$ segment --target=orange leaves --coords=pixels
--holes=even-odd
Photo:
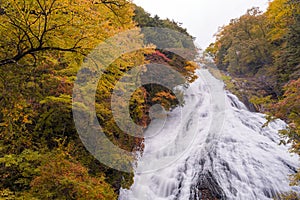
[[[277,117],[281,117],[281,118],[290,120],[294,121],[296,120],[300,125],[300,78],[297,80],[292,80],[291,82],[284,86],[284,90],[285,90],[283,97],[283,99],[278,102],[278,103],[274,105],[274,109],[277,110],[276,115]]]
[[[113,190],[105,181],[103,176],[93,177],[89,175],[88,170],[84,166],[77,162],[73,162],[69,160],[62,154],[58,153],[57,155],[49,155],[46,162],[39,168],[40,175],[35,178],[31,183],[31,190],[34,195],[42,199],[48,199],[50,198],[61,199],[116,199],[116,195]]]
[[[188,80],[190,83],[194,81],[197,77],[197,74],[196,76],[195,71],[198,67],[196,63],[194,62],[189,61],[187,62],[186,63],[186,64],[184,68],[185,70],[185,76]]]
[[[152,98],[152,101],[155,102],[159,103],[167,110],[169,110],[171,108],[172,104],[173,101],[176,100],[176,96],[170,93],[171,92],[162,91],[157,93],[156,93],[154,98]]]
[[[152,99],[154,101],[161,101],[163,99],[167,99],[172,100],[176,99],[176,96],[173,95],[168,92],[165,91],[159,92],[155,95],[157,96]]]

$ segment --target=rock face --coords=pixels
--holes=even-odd
[[[191,187],[190,200],[224,200],[227,198],[226,197],[222,189],[218,184],[212,173],[208,171],[204,174],[201,174],[199,175],[197,184]]]
[[[231,79],[229,83],[228,84],[228,80],[225,88],[237,96],[240,100],[246,106],[249,111],[254,112],[262,112],[262,113],[266,111],[263,105],[254,104],[251,102],[251,98],[256,97],[261,97],[269,95],[276,96],[269,88],[255,77],[249,78],[251,77],[242,77],[244,78],[238,77],[230,77]]]
[[[243,95],[241,99],[241,100],[249,110],[249,111],[254,112],[258,112],[259,111],[254,105],[254,104],[249,101],[249,97],[248,97],[245,95]]]

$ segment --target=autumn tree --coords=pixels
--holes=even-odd
[[[300,25],[299,27],[300,20],[299,16],[300,12],[299,0],[277,0],[272,2],[271,2],[266,15],[268,23],[271,28],[268,33],[268,37],[273,46],[273,51],[274,63],[272,66],[273,70],[275,73],[276,79],[279,85],[279,87],[282,86],[289,81],[293,79],[297,79],[299,76],[300,70],[299,66],[300,60],[299,56],[300,52],[299,48],[300,44]]]
[[[31,187],[30,182],[38,175],[36,169],[43,163],[36,159],[50,151],[54,151],[58,148],[57,140],[66,140],[65,144],[72,143],[77,143],[78,154],[72,154],[73,158],[80,162],[91,171],[101,170],[105,171],[103,166],[95,161],[92,155],[88,154],[78,138],[73,122],[71,106],[71,98],[74,81],[78,70],[85,56],[102,41],[115,34],[135,27],[132,17],[133,13],[132,4],[124,0],[108,1],[96,1],[76,0],[72,1],[58,0],[44,1],[36,0],[14,1],[9,0],[1,3],[0,16],[0,86],[1,90],[0,99],[1,110],[0,119],[0,156],[3,157],[0,168],[1,176],[0,186],[3,193],[12,193],[16,195],[22,194]],[[87,177],[91,175],[79,169],[78,173]],[[118,173],[114,174],[118,178]],[[109,78],[115,75],[111,74]],[[120,173],[120,177],[124,175]]]
[[[284,93],[282,99],[277,102],[276,104],[272,105],[272,113],[275,117],[283,119],[288,122],[288,126],[286,130],[281,130],[280,133],[283,138],[282,143],[287,144],[287,143],[291,144],[291,152],[295,153],[300,155],[300,77],[298,80],[294,80],[284,86]],[[292,183],[294,185],[299,185],[300,179],[300,175],[299,171],[293,176]]]
[[[128,2],[124,1],[108,1],[104,0],[100,1],[85,1],[81,0],[73,1],[60,1],[56,0],[46,1],[37,0],[33,1],[6,1],[1,4],[1,34],[0,45],[1,49],[0,60],[0,66],[15,63],[21,64],[26,61],[19,61],[24,58],[36,61],[36,54],[40,52],[52,51],[73,52],[77,52],[85,55],[90,50],[102,40],[120,31],[115,29],[114,26],[122,27],[123,30],[133,26],[129,17],[125,17],[125,13],[131,10]],[[110,16],[110,20],[106,19]]]
[[[253,75],[258,72],[261,67],[270,63],[271,61],[271,56],[269,50],[269,45],[266,39],[266,25],[264,21],[264,17],[261,11],[257,8],[253,8],[248,10],[246,14],[237,19],[231,20],[230,24],[220,29],[217,35],[217,40],[215,44],[211,44],[209,48],[206,50],[210,55],[214,57],[217,65],[222,69],[227,70],[231,73],[237,75]]]

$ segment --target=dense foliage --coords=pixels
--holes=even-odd
[[[180,23],[173,21],[175,20],[165,19],[161,19],[156,15],[153,17],[142,8],[137,6],[135,10],[135,14],[134,19],[140,27],[153,27],[164,28],[174,30],[177,32],[171,32],[167,30],[165,31],[155,32],[151,32],[146,33],[145,42],[146,43],[150,42],[150,41],[156,45],[157,45],[159,42],[160,46],[166,47],[170,47],[171,46],[177,48],[195,48],[193,43],[192,40],[189,40],[184,37],[182,38],[182,36],[186,36],[191,38],[194,39],[191,35],[189,35],[186,29],[181,27]],[[147,32],[147,30],[143,30],[145,31]]]
[[[116,34],[136,27],[141,21],[137,19],[133,20],[135,13],[133,4],[125,0],[95,0],[51,0],[47,1],[35,0],[6,0],[0,3],[0,162],[0,199],[116,199],[118,190],[121,186],[128,187],[132,184],[132,174],[117,171],[102,165],[85,149],[79,138],[74,125],[72,113],[72,91],[77,72],[83,61],[85,56],[102,41]],[[105,71],[105,75],[100,79],[96,95],[96,109],[98,120],[104,128],[104,132],[113,143],[129,151],[133,151],[141,146],[141,140],[123,133],[114,122],[110,106],[111,93],[115,84],[125,72],[136,66],[151,62],[151,56],[155,57],[179,71],[191,82],[194,78],[195,64],[173,55],[151,49],[127,54],[118,59]],[[131,116],[135,122],[145,127],[149,124],[148,109],[153,103],[162,103],[167,109],[178,104],[172,93],[164,88],[145,86],[137,90],[132,96],[130,107]],[[161,27],[183,30],[175,23],[168,20]]]
[[[300,83],[300,0],[275,0],[269,3],[269,7],[265,13],[260,12],[257,8],[252,8],[244,15],[237,19],[232,20],[229,25],[222,27],[217,34],[216,42],[210,45],[206,50],[206,54],[213,58],[218,68],[231,76],[227,81],[227,85],[237,93],[241,97],[247,96],[248,100],[252,101],[257,110],[264,111],[268,111],[270,115],[278,117],[285,120],[289,125],[287,130],[280,131],[284,141],[292,144],[291,151],[300,155]],[[293,184],[299,184],[300,174],[294,175]]]

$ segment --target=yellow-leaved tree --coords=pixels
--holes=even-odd
[[[88,191],[90,200],[102,197],[106,199],[115,199],[116,197],[112,188],[119,188],[121,180],[131,176],[107,169],[94,159],[84,148],[77,135],[72,116],[72,90],[76,75],[84,59],[97,45],[115,34],[134,28],[135,24],[132,19],[133,15],[133,4],[125,0],[6,0],[0,3],[0,134],[0,198],[12,199],[25,198],[33,199],[41,197],[38,190],[44,189],[50,192],[52,197],[58,197],[64,189],[73,188],[70,192],[76,196]],[[122,59],[111,65],[111,69],[103,81],[112,83],[101,88],[105,95],[110,92],[117,77],[114,73],[133,65],[132,59]],[[56,168],[43,161],[50,153],[55,155],[59,146],[58,141],[63,141],[63,150],[69,157],[65,159],[56,159],[54,164]],[[50,187],[48,181],[46,172],[40,171],[50,168],[54,170],[52,175],[59,179],[61,171],[65,173],[65,180],[61,179]],[[106,117],[105,113],[107,104],[105,97],[100,95],[100,99],[96,107],[97,112]],[[126,57],[134,58],[134,64],[143,64],[143,53],[134,53]],[[63,166],[69,166],[77,170],[71,172]],[[91,186],[97,186],[99,192],[93,192]],[[67,176],[70,172],[74,178]],[[107,178],[102,178],[104,173]],[[80,175],[86,178],[78,178]],[[84,184],[87,187],[81,188]]]

